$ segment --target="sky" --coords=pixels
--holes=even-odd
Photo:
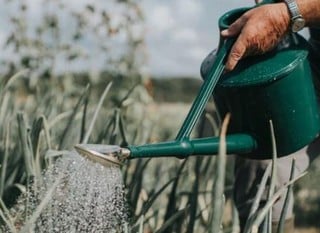
[[[219,39],[218,24],[217,24],[219,17],[229,10],[240,7],[251,6],[254,4],[254,0],[141,0],[141,5],[145,15],[146,44],[147,48],[147,72],[154,76],[200,76],[199,72],[200,66],[202,61],[210,51],[216,48]],[[7,27],[7,20],[9,9],[2,7],[0,10],[0,46],[4,43]],[[40,0],[28,0],[33,6],[33,16],[36,20],[37,11],[42,10],[38,5]],[[65,4],[70,4],[79,7],[83,3],[90,2],[89,0],[68,0]],[[1,56],[10,56],[3,52]]]
[[[218,43],[219,36],[218,25],[217,23],[220,16],[232,9],[247,6],[252,6],[255,0],[163,0],[159,1],[144,0],[142,5],[146,16],[147,37],[146,37],[148,52],[148,67],[151,73],[162,76],[199,76],[200,65],[202,61],[211,50],[215,49]]]

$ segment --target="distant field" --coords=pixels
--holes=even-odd
[[[192,102],[196,96],[199,89],[201,87],[202,81],[201,79],[191,78],[159,78],[151,80],[153,89],[153,96],[156,101],[163,102]]]

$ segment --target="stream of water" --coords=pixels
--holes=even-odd
[[[34,232],[78,232],[96,232],[94,233],[105,232],[109,233],[118,232],[126,232],[128,217],[124,193],[124,187],[122,174],[120,168],[115,166],[105,167],[87,160],[73,152],[68,156],[61,158],[46,171],[43,182],[37,190],[33,192],[33,195],[29,195],[29,204],[33,205],[33,210],[37,207],[48,191],[53,185],[58,177],[62,177],[49,202],[37,220],[34,227]]]

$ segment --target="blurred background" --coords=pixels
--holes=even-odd
[[[89,139],[89,143],[122,144],[140,144],[174,138],[201,84],[200,67],[202,60],[218,45],[219,33],[217,25],[218,18],[227,11],[235,8],[255,5],[253,0],[112,0],[102,1],[76,0],[1,0],[0,17],[0,73],[1,77],[0,110],[0,160],[2,164],[0,179],[0,195],[8,207],[14,205],[16,197],[24,190],[30,171],[25,161],[36,158],[41,160],[41,170],[45,168],[48,151],[72,150],[73,145],[81,141],[88,130],[88,119],[92,119],[94,111],[108,84],[112,84]],[[159,229],[167,221],[172,221],[172,217],[179,218],[169,229],[188,229],[180,232],[203,232],[198,229],[207,229],[211,211],[212,184],[215,172],[212,159],[202,160],[191,158],[186,165],[178,160],[163,164],[161,160],[130,162],[124,169],[124,180],[129,194],[128,198],[135,220],[144,215],[148,217],[145,221],[148,229]],[[319,190],[319,183],[316,178],[319,174],[319,162],[315,161],[310,173],[296,184],[296,208],[300,214],[296,221],[300,229],[311,229],[303,232],[318,232],[320,199]],[[232,190],[232,158],[227,165],[226,186],[226,199],[230,201]],[[176,182],[177,189],[171,188],[171,201],[173,194],[174,204],[168,200],[168,192],[163,191],[172,177],[181,177],[180,183]],[[228,201],[229,205],[224,223],[227,227],[231,222],[231,205]],[[217,133],[217,126],[211,124],[208,129],[211,134]],[[31,158],[26,159],[26,145],[30,146]],[[27,136],[39,143],[28,144]],[[206,111],[214,111],[214,106],[209,104]],[[167,201],[166,209],[162,209],[163,201]],[[179,217],[173,214],[179,210]]]
[[[33,0],[25,1],[3,0],[0,16],[1,27],[0,32],[0,43],[3,49],[1,55],[2,60],[14,60],[18,59],[14,48],[18,40],[22,43],[25,38],[35,42],[21,45],[20,51],[29,47],[43,46],[43,49],[51,49],[61,53],[54,66],[54,71],[87,70],[97,70],[106,69],[105,58],[114,58],[125,52],[129,40],[143,40],[144,60],[141,69],[152,76],[184,76],[195,77],[199,76],[199,67],[203,58],[213,49],[217,46],[219,35],[217,24],[218,18],[225,12],[231,9],[244,6],[251,6],[255,3],[249,0],[237,1],[212,1],[174,0],[154,1],[150,0],[136,1],[137,9],[124,7],[124,3],[113,1],[102,2],[81,0],[64,2],[60,1],[49,1]],[[76,43],[73,48],[68,48],[70,53],[74,56],[80,56],[72,62],[61,60],[67,51],[60,47],[72,42]],[[46,39],[45,44],[34,44],[39,40]],[[100,47],[110,47],[107,53]],[[125,29],[125,23],[134,27]],[[130,35],[126,30],[131,30]]]

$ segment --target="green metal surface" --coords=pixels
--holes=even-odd
[[[273,82],[279,79],[286,77],[291,73],[307,58],[308,54],[307,45],[306,41],[299,36],[293,34],[287,37],[278,48],[268,53],[259,56],[249,57],[239,62],[234,71],[227,74],[221,79],[219,85],[232,87],[234,86],[241,87],[239,86],[261,85]]]
[[[277,147],[278,156],[285,156],[298,150],[308,144],[319,135],[320,127],[319,110],[314,89],[310,67],[307,57],[308,53],[308,44],[301,36],[295,36],[294,41],[290,42],[288,47],[278,49],[266,55],[243,60],[237,69],[233,72],[222,77],[217,86],[215,93],[215,99],[219,109],[222,114],[230,112],[232,116],[230,128],[233,133],[247,133],[253,136],[257,141],[258,148],[245,156],[257,159],[271,158],[272,150],[270,130],[270,119],[273,123]]]
[[[130,146],[127,148],[131,151],[130,158],[137,158],[144,157],[142,158],[153,157],[168,157],[173,156],[181,158],[185,158],[189,156],[196,155],[216,155],[219,149],[220,137],[208,137],[210,138],[188,139],[179,141],[161,142],[162,143],[149,144],[138,146]],[[245,134],[234,134],[226,137],[227,149],[227,154],[242,153],[249,153],[256,148],[256,140],[249,135]]]
[[[272,152],[270,129],[270,120],[273,122],[277,147],[278,156],[283,156],[296,151],[309,143],[319,135],[320,125],[319,112],[308,59],[309,47],[308,43],[299,35],[290,35],[274,50],[266,54],[244,59],[239,63],[234,71],[224,74],[220,79],[214,92],[213,92],[218,109],[222,117],[229,111],[231,114],[230,132],[237,133],[246,133],[253,136],[257,141],[257,148],[251,152],[244,154],[244,156],[258,159],[271,158]],[[220,28],[224,29],[236,18],[246,11],[246,8],[232,10],[220,18],[219,23]],[[208,71],[217,58],[214,51],[203,62],[201,68],[202,77],[207,78]]]
[[[195,125],[199,119],[213,91],[224,69],[224,62],[227,55],[234,41],[230,39],[223,42],[218,52],[215,60],[209,70],[207,79],[203,83],[199,92],[195,99],[187,116],[183,123],[181,128],[176,138],[177,141],[180,141],[190,137],[190,135]]]

